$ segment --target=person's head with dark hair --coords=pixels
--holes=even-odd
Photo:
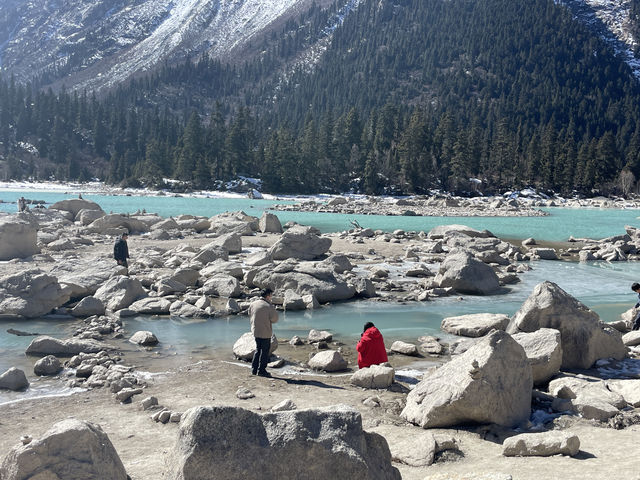
[[[636,282],[637,283],[633,283],[631,287],[632,291],[637,292],[640,290],[640,284]]]
[[[262,290],[261,289],[260,296],[265,299],[273,294],[273,292],[270,288],[266,288]]]
[[[370,328],[375,326],[372,322],[368,322],[364,324],[364,327],[363,332],[364,332]]]
[[[128,232],[124,232],[121,234],[121,238],[125,240],[127,240],[129,235]]]

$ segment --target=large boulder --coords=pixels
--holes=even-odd
[[[226,274],[217,274],[207,279],[202,288],[202,293],[206,295],[216,295],[221,297],[236,298],[240,296],[242,292],[242,288],[237,278]]]
[[[560,331],[553,329],[544,328],[530,333],[518,333],[511,335],[524,349],[532,370],[533,381],[535,385],[542,384],[546,382],[559,372],[562,362],[563,356]]]
[[[0,218],[0,261],[11,260],[17,258],[24,258],[40,252],[37,246],[37,232],[38,228],[36,223],[25,220],[16,215],[13,215]]]
[[[166,477],[171,480],[203,480],[215,477],[227,480],[242,480],[258,476],[269,479],[318,480],[338,478],[381,480],[399,480],[401,476],[397,469],[392,466],[389,448],[383,436],[363,431],[360,413],[346,406],[309,410],[293,410],[260,415],[235,406],[194,407],[183,414],[177,443],[169,462],[170,471]]]
[[[315,370],[330,372],[346,370],[349,367],[347,362],[338,351],[330,350],[326,350],[315,354],[309,361],[309,367]]]
[[[25,445],[18,445],[9,452],[0,466],[0,478],[7,480],[41,479],[46,480],[62,479],[67,480],[127,480],[128,476],[122,463],[109,438],[98,425],[75,419],[67,419],[56,424],[40,438]]]
[[[424,428],[446,427],[467,423],[493,423],[510,427],[523,423],[529,418],[531,405],[532,377],[531,370],[523,348],[505,332],[493,331],[465,352],[426,376],[408,395],[406,405],[401,415],[407,420]]]
[[[351,299],[355,294],[355,287],[345,282],[338,279],[331,270],[326,270],[307,268],[303,266],[297,266],[294,270],[281,272],[269,267],[263,268],[255,274],[252,281],[253,285],[262,288],[269,288],[274,291],[285,291],[291,289],[301,296],[313,294],[320,303]]]
[[[109,349],[108,345],[92,340],[71,339],[63,340],[48,336],[38,336],[31,342],[27,348],[26,353],[28,355],[46,356],[47,355],[70,356],[76,355],[80,353],[97,353],[102,350]]]
[[[62,262],[51,270],[51,274],[57,276],[60,283],[69,294],[71,298],[81,298],[93,294],[112,276],[125,274],[127,270],[125,267],[118,265],[115,260],[102,258],[89,258],[87,259],[73,260]]]
[[[35,318],[47,314],[53,309],[61,306],[69,300],[69,295],[64,291],[56,278],[37,269],[33,269],[0,278],[0,314],[6,314],[17,315],[28,318]]]
[[[149,227],[145,222],[127,215],[115,214],[109,214],[97,219],[87,226],[87,231],[94,233],[105,233],[114,229],[125,229],[130,233],[138,232],[141,233],[149,232]]]
[[[235,357],[242,360],[248,361],[252,361],[254,355],[256,351],[256,347],[255,338],[251,332],[247,332],[240,337],[234,344],[232,349]],[[270,344],[269,355],[276,351],[278,344],[277,338],[273,334]]]
[[[29,383],[24,372],[17,368],[13,367],[8,370],[0,375],[0,389],[6,389],[16,391],[22,390],[26,389],[29,385]]]
[[[92,201],[78,198],[79,199],[70,199],[59,201],[50,206],[49,209],[65,211],[72,213],[73,219],[77,219],[76,217],[81,210],[89,210],[102,212],[102,208],[96,203]]]
[[[259,228],[262,233],[277,233],[279,234],[283,233],[283,229],[281,223],[276,215],[265,211],[259,221]]]
[[[95,292],[94,297],[102,301],[105,306],[108,310],[115,311],[128,307],[137,300],[146,295],[146,292],[140,281],[123,275],[117,275],[109,279]]]
[[[284,260],[289,258],[293,258],[303,260],[312,260],[326,253],[332,245],[332,239],[319,236],[316,229],[306,226],[294,226],[280,236],[277,242],[269,249],[269,253],[274,260]]]
[[[510,319],[507,315],[502,314],[482,313],[443,318],[441,325],[441,329],[451,334],[470,337],[480,337],[485,335],[494,329],[501,330],[505,330],[509,323]]]
[[[626,348],[623,343],[619,332],[601,322],[598,315],[566,292],[554,283],[546,281],[537,285],[531,294],[512,318],[507,330],[508,333],[533,332],[541,328],[550,328],[560,331],[563,356],[562,369],[582,368],[587,370],[599,359],[611,357],[620,360],[626,356]]]
[[[503,443],[503,456],[546,456],[561,455],[574,456],[579,452],[580,446],[579,438],[575,435],[567,432],[557,431],[551,431],[539,433],[524,433],[507,438]]]
[[[441,287],[445,288],[449,287],[460,293],[478,295],[486,295],[494,292],[499,289],[499,279],[492,267],[474,258],[470,253],[458,250],[452,252],[446,256],[440,267],[439,273],[435,277],[434,282]]]
[[[230,254],[236,254],[242,252],[242,239],[240,234],[234,233],[229,233],[220,236],[202,248],[204,249],[208,249],[216,247],[221,247],[226,250]]]

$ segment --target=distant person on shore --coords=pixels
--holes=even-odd
[[[114,245],[114,250],[113,252],[114,258],[117,262],[117,264],[128,268],[128,264],[127,259],[130,258],[129,254],[127,241],[128,237],[128,233],[125,232],[117,239]]]
[[[640,284],[636,282],[632,284],[631,288],[634,292],[638,294],[638,301],[634,307],[637,310],[640,306]],[[640,311],[637,311],[636,314],[632,328],[632,330],[640,330]]]
[[[384,340],[382,335],[372,322],[367,322],[364,326],[364,330],[358,343],[356,348],[358,352],[358,364],[359,368],[365,368],[374,365],[384,363],[388,361]]]
[[[25,198],[24,197],[20,197],[17,202],[18,210],[18,212],[24,212],[28,211],[27,203]]]
[[[250,317],[251,331],[254,336],[256,344],[256,351],[253,357],[252,366],[252,374],[267,377],[271,376],[266,369],[268,363],[272,332],[272,324],[278,322],[278,314],[275,308],[271,302],[273,291],[267,288],[261,291],[260,298],[252,302],[249,307],[248,312]]]

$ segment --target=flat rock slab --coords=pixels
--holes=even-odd
[[[470,337],[480,337],[485,335],[494,329],[499,330],[505,330],[509,323],[510,319],[507,315],[502,314],[482,313],[448,317],[442,320],[441,326],[442,330],[455,335]]]

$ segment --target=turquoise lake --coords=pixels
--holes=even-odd
[[[531,262],[532,270],[520,275],[522,282],[511,287],[508,294],[488,297],[451,297],[423,303],[402,304],[375,302],[351,302],[332,305],[315,311],[282,313],[275,330],[279,337],[305,336],[311,328],[331,330],[337,340],[347,344],[355,344],[365,322],[372,321],[379,327],[388,343],[398,339],[413,341],[420,335],[433,334],[446,337],[438,328],[444,317],[470,313],[489,312],[514,314],[538,282],[552,280],[598,313],[604,321],[613,321],[636,302],[636,297],[630,289],[631,283],[640,279],[640,263],[630,262],[613,263],[597,262],[583,264],[554,261]],[[490,230],[500,237],[518,239],[530,237],[549,241],[566,240],[569,236],[599,238],[623,233],[625,224],[640,226],[638,210],[570,209],[549,208],[550,216],[522,218],[466,217],[394,217],[283,212],[276,212],[283,223],[289,220],[318,227],[325,232],[341,231],[349,228],[349,220],[357,219],[362,226],[391,231],[397,229],[427,231],[436,225],[457,223]],[[161,341],[157,355],[202,356],[219,349],[228,349],[239,336],[248,330],[248,319],[242,316],[195,321],[173,318],[138,317],[126,320],[125,325],[129,332],[143,329],[153,331]],[[221,212],[242,210],[257,217],[280,201],[220,198],[157,197],[94,195],[83,193],[83,197],[98,202],[106,212],[133,212],[140,209],[166,216],[184,213],[211,216]],[[0,373],[12,366],[23,367],[31,379],[34,360],[23,353],[33,337],[18,337],[5,332],[10,328],[59,337],[72,336],[75,321],[66,319],[41,319],[21,322],[0,321]],[[38,192],[0,191],[0,210],[15,212],[15,200],[21,196],[51,203],[66,198],[76,198],[77,194]],[[126,348],[134,348],[123,342],[119,345]],[[0,403],[8,399],[0,393]]]
[[[351,229],[350,220],[357,220],[361,226],[390,231],[401,229],[408,231],[427,231],[440,224],[464,224],[477,229],[487,229],[502,238],[517,239],[533,238],[550,241],[566,241],[570,235],[598,239],[624,233],[624,225],[640,226],[640,209],[575,209],[554,207],[542,209],[551,214],[545,217],[417,217],[337,214],[298,212],[275,212],[283,223],[291,220],[315,226],[325,233]],[[84,193],[82,197],[96,202],[108,213],[131,213],[142,209],[166,217],[187,214],[211,216],[227,211],[241,210],[250,215],[258,216],[278,203],[294,203],[290,200],[254,200],[246,198],[208,198],[152,196],[103,195]],[[49,205],[63,199],[77,198],[77,193],[67,194],[60,192],[45,192],[29,190],[0,191],[0,211],[15,212],[17,199],[22,195],[29,199],[45,201]]]

